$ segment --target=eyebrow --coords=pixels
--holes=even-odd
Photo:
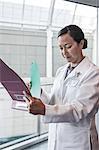
[[[67,43],[62,46],[66,45],[70,45],[68,44],[73,45],[71,43]],[[58,45],[61,46],[63,45]]]

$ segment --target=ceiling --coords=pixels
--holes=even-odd
[[[73,2],[77,3],[91,6],[96,7],[98,8],[99,6],[99,0],[64,0],[67,1]]]

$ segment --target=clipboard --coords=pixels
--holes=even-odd
[[[13,70],[0,58],[0,81],[1,83],[5,88],[11,97],[12,99],[12,108],[22,110],[27,110],[27,106],[25,101],[23,91],[27,91],[25,92],[28,93],[30,96],[31,94],[28,88],[25,83],[15,71]]]

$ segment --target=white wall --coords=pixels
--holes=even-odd
[[[41,76],[45,76],[46,72],[45,66],[46,64],[46,56],[45,58],[46,52],[46,34],[43,30],[43,32],[39,31],[18,31],[18,29],[16,30],[0,30],[0,58],[2,58],[5,62],[9,64],[11,68],[13,68],[20,76],[24,77],[28,77],[30,72],[29,73],[30,69],[29,67],[33,60],[36,60],[39,66],[40,70]]]

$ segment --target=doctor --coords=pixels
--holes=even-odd
[[[44,121],[49,124],[48,150],[99,150],[98,135],[96,130],[95,121],[95,114],[97,113],[99,106],[99,68],[92,63],[88,58],[83,55],[82,50],[83,49],[87,48],[87,41],[84,37],[84,33],[78,26],[74,25],[69,25],[60,30],[58,34],[58,44],[60,48],[61,52],[63,56],[68,62],[63,66],[58,69],[50,97],[45,91],[41,90],[41,98],[39,99],[30,96],[26,94],[28,107],[29,112],[35,115],[44,115]]]

